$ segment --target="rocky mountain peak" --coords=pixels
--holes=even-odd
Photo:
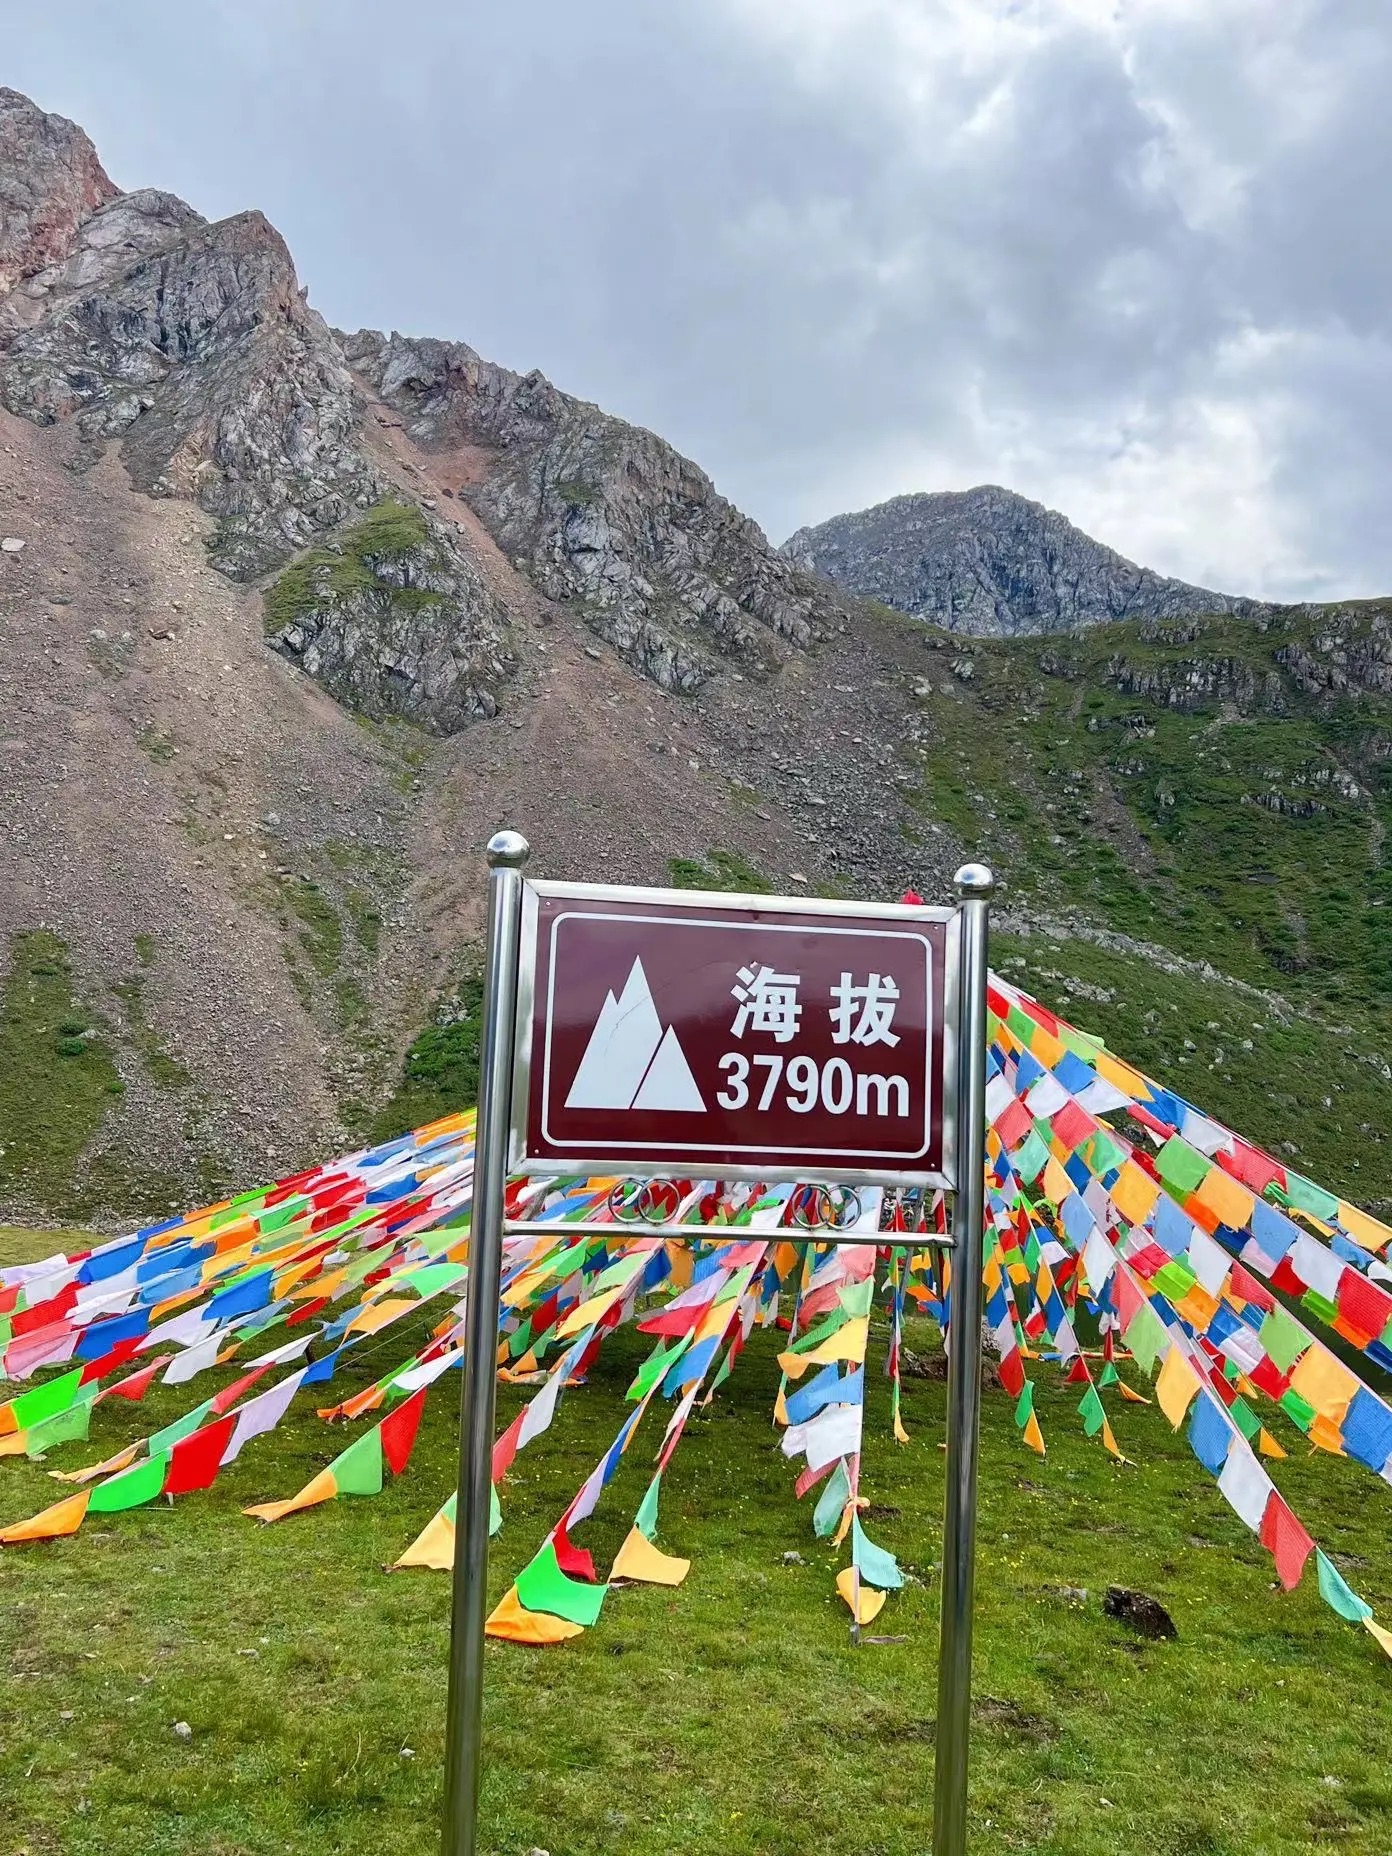
[[[994,636],[1052,632],[1127,619],[1173,619],[1209,613],[1259,613],[1268,607],[1161,576],[1133,563],[1079,530],[1061,514],[994,484],[960,492],[902,495],[872,508],[797,531],[782,547],[786,557],[854,592],[950,630]]]
[[[92,142],[77,125],[60,116],[44,112],[29,99],[13,89],[0,86],[0,295],[67,253],[80,222],[120,192],[105,173]]]
[[[591,628],[661,687],[690,693],[706,683],[723,660],[759,674],[768,672],[844,619],[830,591],[805,577],[771,548],[759,527],[719,495],[706,473],[664,441],[556,388],[536,369],[522,376],[485,361],[465,345],[363,331],[343,339],[348,360],[373,393],[400,415],[413,440],[429,451],[459,457],[464,496],[502,548],[550,599],[581,605]]]

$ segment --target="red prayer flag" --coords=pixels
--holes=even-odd
[[[1380,1338],[1392,1317],[1392,1295],[1350,1267],[1346,1267],[1339,1281],[1336,1298],[1339,1312],[1349,1324],[1370,1339]]]
[[[422,1386],[380,1423],[380,1431],[383,1456],[393,1475],[399,1475],[406,1467],[412,1453],[426,1397],[428,1386]]]
[[[1274,1490],[1268,1498],[1261,1525],[1260,1541],[1273,1554],[1279,1579],[1286,1590],[1292,1590],[1299,1583],[1306,1561],[1314,1546],[1313,1541],[1293,1512]]]
[[[598,1576],[590,1550],[578,1548],[571,1540],[563,1523],[552,1532],[551,1540],[560,1569],[568,1576],[592,1583],[598,1583]]]
[[[182,1439],[173,1446],[162,1494],[177,1495],[206,1489],[213,1483],[238,1420],[235,1414],[230,1414]]]

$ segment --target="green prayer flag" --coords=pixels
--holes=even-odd
[[[637,1402],[644,1398],[689,1343],[691,1336],[680,1336],[672,1347],[668,1348],[661,1342],[650,1356],[643,1362],[626,1394],[628,1401]]]
[[[210,1397],[191,1411],[154,1434],[147,1441],[147,1449],[152,1457],[177,1443],[197,1429],[211,1410],[213,1401]]]
[[[1123,1338],[1138,1364],[1148,1375],[1153,1374],[1156,1362],[1162,1352],[1168,1348],[1169,1340],[1167,1329],[1153,1308],[1148,1303],[1139,1309],[1125,1329]]]
[[[379,1423],[374,1426],[345,1450],[329,1467],[340,1495],[376,1495],[383,1487],[384,1463]]]
[[[1286,1175],[1286,1195],[1288,1204],[1327,1223],[1337,1218],[1339,1200],[1307,1178],[1288,1171]]]
[[[1101,1387],[1109,1387],[1119,1382],[1119,1374],[1113,1362],[1107,1361],[1104,1366],[1098,1382]]]
[[[654,1538],[657,1526],[661,1478],[661,1471],[651,1481],[636,1514],[634,1524],[640,1533],[650,1540]]]
[[[871,1314],[874,1288],[873,1276],[868,1276],[860,1282],[841,1288],[838,1292],[838,1299],[843,1310],[852,1318]]]
[[[1318,1547],[1316,1551],[1319,1594],[1337,1614],[1351,1623],[1360,1624],[1372,1615],[1372,1608],[1349,1587],[1336,1567]]]
[[[1032,1183],[1043,1170],[1049,1158],[1049,1149],[1032,1128],[1030,1135],[1016,1154],[1012,1156],[1012,1164],[1019,1178],[1026,1184]]]
[[[548,1541],[516,1579],[517,1596],[525,1609],[550,1613],[583,1627],[592,1626],[598,1619],[608,1587],[602,1584],[592,1586],[569,1578],[561,1569],[552,1543]]]
[[[1308,1289],[1301,1297],[1301,1305],[1326,1325],[1332,1325],[1339,1312],[1337,1304],[1313,1289]]]
[[[1182,1300],[1197,1280],[1194,1271],[1180,1259],[1171,1259],[1158,1270],[1154,1278],[1155,1284],[1168,1299],[1176,1302]]]
[[[902,1587],[904,1578],[893,1555],[869,1540],[856,1517],[852,1525],[852,1559],[857,1571],[862,1579],[880,1589],[890,1590]]]
[[[1094,1064],[1098,1055],[1105,1051],[1106,1046],[1103,1040],[1061,1023],[1058,1027],[1058,1035],[1065,1048],[1085,1061]]]
[[[79,1390],[83,1368],[78,1367],[56,1379],[47,1382],[19,1395],[11,1401],[11,1413],[17,1429],[23,1431],[64,1410],[72,1403]]]
[[[1310,1344],[1309,1337],[1300,1326],[1283,1308],[1276,1306],[1266,1316],[1257,1335],[1262,1346],[1279,1371],[1287,1373]]]
[[[1027,1049],[1037,1028],[1033,1020],[1017,1006],[1010,1004],[1007,1010],[1005,1024],[1011,1032]]]
[[[1229,1414],[1245,1438],[1250,1442],[1256,1438],[1262,1427],[1257,1415],[1242,1397],[1238,1396],[1229,1409]]]
[[[29,1428],[25,1434],[25,1453],[32,1458],[39,1456],[48,1449],[63,1442],[88,1438],[92,1412],[92,1400],[87,1398]],[[92,1391],[96,1391],[96,1384],[92,1381]]]
[[[1088,1436],[1095,1436],[1105,1421],[1105,1411],[1095,1386],[1089,1385],[1078,1407],[1079,1412],[1083,1420],[1085,1432]]]
[[[827,1538],[835,1533],[846,1504],[851,1496],[851,1487],[844,1460],[840,1460],[816,1504],[813,1519],[814,1533],[819,1538]]]
[[[840,1330],[851,1318],[839,1305],[812,1328],[792,1342],[787,1350],[797,1354],[812,1350]]]
[[[508,1352],[511,1359],[519,1358],[530,1346],[534,1337],[534,1322],[529,1316],[513,1333],[508,1340]]]
[[[1156,1156],[1156,1167],[1161,1179],[1177,1196],[1187,1196],[1194,1191],[1212,1169],[1212,1163],[1176,1134],[1168,1140]]]
[[[467,1268],[464,1264],[446,1261],[422,1266],[403,1275],[395,1286],[404,1290],[408,1289],[423,1299],[455,1283],[462,1283],[467,1275]]]
[[[1282,1409],[1302,1431],[1308,1433],[1315,1416],[1314,1407],[1292,1389],[1288,1389],[1279,1400]]]
[[[1033,1383],[1027,1380],[1016,1403],[1013,1420],[1022,1431],[1027,1425],[1034,1409],[1034,1390]]]
[[[1104,1130],[1100,1129],[1084,1142],[1078,1150],[1089,1170],[1099,1177],[1120,1167],[1125,1159],[1123,1152]]]
[[[89,1514],[121,1512],[147,1503],[157,1498],[162,1491],[170,1460],[170,1452],[162,1451],[118,1474],[106,1479],[93,1488],[88,1510]]]

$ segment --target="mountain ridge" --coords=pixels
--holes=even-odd
[[[1189,585],[1139,566],[1084,533],[1060,513],[994,484],[958,492],[912,493],[796,531],[780,549],[790,560],[831,580],[853,595],[877,599],[897,610],[952,631],[979,636],[1011,636],[1069,630],[1092,624],[1191,617],[1212,613],[1269,614],[1272,605]]]

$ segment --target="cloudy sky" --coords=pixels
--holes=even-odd
[[[259,205],[287,236],[314,302],[332,321],[453,337],[656,429],[692,456],[779,541],[798,526],[905,491],[999,482],[1041,499],[1145,564],[1228,591],[1321,598],[1392,593],[1392,4],[1385,0],[394,0],[49,0],[0,0],[0,78],[86,126],[118,184],[173,189],[211,217]]]

